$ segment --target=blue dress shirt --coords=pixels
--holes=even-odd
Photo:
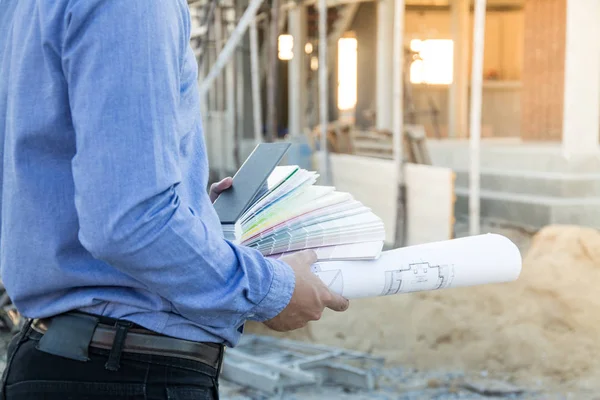
[[[197,81],[197,63],[189,45],[190,23],[186,0],[0,0],[0,172],[1,198],[0,262],[2,279],[15,305],[23,315],[33,318],[47,317],[74,309],[129,320],[162,334],[192,340],[237,344],[245,320],[267,320],[278,314],[289,303],[295,284],[292,268],[281,262],[264,258],[259,252],[230,243],[223,238],[219,221],[207,193],[208,163],[201,122]]]

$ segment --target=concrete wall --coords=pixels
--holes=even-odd
[[[600,228],[600,158],[593,156],[583,158],[565,157],[560,144],[556,143],[524,143],[514,140],[484,140],[481,144],[480,194],[481,198],[481,216],[527,227],[539,228],[549,224],[575,224]],[[441,141],[429,140],[428,147],[434,165],[449,167],[456,171],[457,177],[455,190],[457,195],[456,214],[466,216],[468,212],[469,178],[468,172],[469,152],[468,141],[448,140]]]
[[[489,137],[519,137],[521,126],[521,94],[522,86],[519,81],[502,82],[486,81],[484,85],[482,99],[482,135]],[[439,111],[438,121],[442,138],[447,136],[449,91],[447,85],[413,85],[413,97],[417,110],[425,110],[430,108],[430,100]],[[433,123],[431,117],[423,115],[416,118],[418,123],[424,125],[429,136],[433,136]]]

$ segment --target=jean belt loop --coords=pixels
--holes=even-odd
[[[127,321],[120,320],[116,322],[116,331],[115,335],[109,355],[108,359],[105,365],[105,369],[112,371],[118,371],[120,364],[120,360],[125,341],[128,331],[133,325],[131,322]]]
[[[221,349],[217,366],[217,379],[219,378],[223,368],[223,362],[226,348],[227,347],[223,345],[221,348]]]

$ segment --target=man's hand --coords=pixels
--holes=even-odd
[[[338,294],[331,292],[325,284],[311,270],[311,265],[317,261],[317,257],[315,252],[311,250],[307,250],[288,256],[284,256],[280,260],[290,265],[294,271],[296,280],[294,292],[290,301],[286,308],[278,315],[272,319],[264,322],[265,325],[273,330],[282,332],[297,329],[303,327],[310,321],[320,320],[323,311],[326,307],[336,311],[345,311],[349,305],[349,301]]]
[[[214,183],[210,186],[209,197],[212,203],[214,203],[218,196],[224,191],[228,189],[232,186],[233,181],[231,177],[227,177],[220,181],[221,182]]]

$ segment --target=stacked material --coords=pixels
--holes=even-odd
[[[320,260],[370,260],[378,258],[383,247],[385,232],[383,222],[368,208],[354,199],[349,193],[339,192],[333,187],[316,185],[318,174],[295,166],[277,166],[269,176],[267,181],[235,224],[223,224],[223,231],[226,238],[240,244],[257,249],[265,256],[278,256],[306,249],[314,249]]]

